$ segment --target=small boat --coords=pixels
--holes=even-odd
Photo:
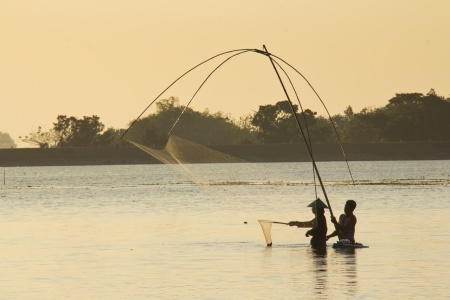
[[[348,240],[341,240],[333,244],[332,247],[335,248],[348,248],[352,249],[359,248],[369,248],[369,246],[366,246],[360,243],[352,243]]]

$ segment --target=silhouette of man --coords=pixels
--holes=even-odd
[[[334,236],[338,236],[339,240],[347,240],[354,245],[355,241],[355,229],[357,221],[356,217],[353,213],[356,207],[356,202],[353,200],[347,200],[344,209],[345,214],[341,214],[339,218],[339,222],[337,222],[335,217],[331,217],[331,221],[335,226],[336,230],[332,233],[326,237],[326,240]]]
[[[313,227],[305,233],[306,237],[312,236],[310,243],[313,248],[322,248],[326,247],[326,242],[327,224],[325,216],[324,217],[325,212],[325,208],[329,207],[319,199],[317,199],[307,206],[312,207],[312,211],[315,215],[314,219],[310,221],[300,222],[302,221],[292,221],[287,224],[290,226],[296,226],[300,228],[304,228]]]

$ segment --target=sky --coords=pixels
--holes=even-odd
[[[315,1],[293,0],[237,0],[219,1],[211,0],[173,1],[131,0],[81,0],[77,1],[43,0],[0,0],[0,131],[9,134],[19,147],[31,147],[18,138],[37,130],[38,126],[50,130],[58,115],[81,117],[97,115],[106,127],[124,128],[146,108],[154,98],[183,73],[214,55],[236,49],[261,49],[265,44],[269,52],[283,59],[303,74],[318,93],[332,115],[341,113],[350,105],[356,113],[367,107],[383,107],[397,93],[426,93],[432,88],[441,96],[450,97],[450,0],[367,0]],[[267,57],[252,52],[237,56],[224,64],[208,81],[199,94],[199,110],[206,107],[212,112],[221,111],[237,117],[257,110],[259,106],[285,99]],[[188,100],[213,68],[225,59],[220,58],[181,82],[174,90],[169,90],[162,98],[173,96]],[[298,80],[300,96],[305,100],[305,106],[321,114],[320,107],[306,86]]]

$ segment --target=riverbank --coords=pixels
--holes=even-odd
[[[30,148],[8,149],[0,149],[0,167],[31,166],[95,165],[153,164],[160,162],[138,148],[131,147],[127,148],[71,148],[49,149]],[[347,143],[343,145],[348,161],[375,161],[398,160],[450,160],[450,142],[401,142],[397,143]],[[306,148],[303,144],[271,144],[259,145],[238,145],[216,146],[211,148],[245,160],[251,162],[275,162],[310,161],[309,155]],[[313,144],[314,157],[318,161],[342,161],[343,157],[339,145],[334,143]]]

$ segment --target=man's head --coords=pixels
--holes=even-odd
[[[325,213],[325,209],[320,207],[318,207],[314,210],[316,210],[315,214],[318,215],[324,215]]]
[[[344,211],[346,214],[350,214],[353,213],[353,212],[356,207],[356,202],[353,200],[347,200],[345,206]]]

